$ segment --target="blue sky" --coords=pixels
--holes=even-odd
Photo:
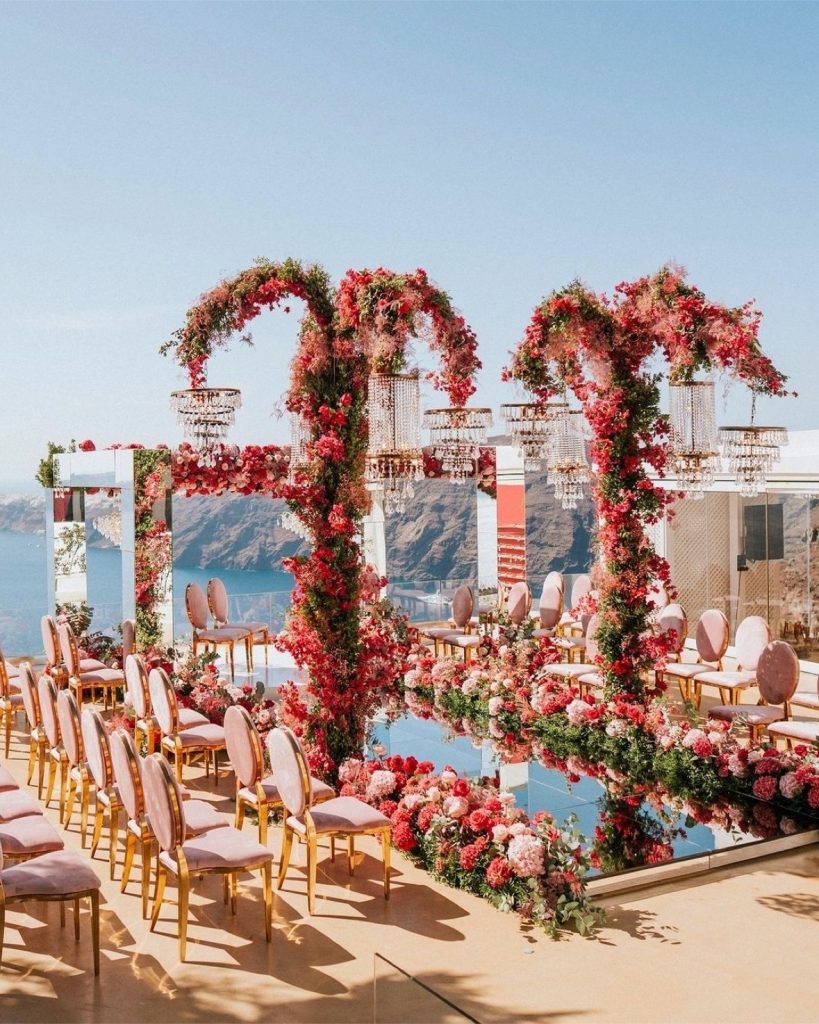
[[[755,297],[764,312],[763,344],[800,391],[799,399],[763,403],[761,415],[795,428],[819,427],[816,294],[819,266],[819,67],[815,58],[819,12],[816,4],[241,4],[6,4],[0,5],[0,302],[5,394],[1,415],[0,484],[28,478],[48,440],[175,442],[179,435],[168,406],[168,392],[181,381],[173,363],[156,353],[199,293],[263,255],[318,260],[338,279],[347,268],[383,265],[406,271],[422,265],[451,296],[478,333],[484,365],[478,399],[495,407],[512,394],[498,374],[540,297],[578,275],[600,290],[676,259],[708,294],[729,304]],[[285,440],[285,427],[270,412],[285,386],[297,321],[280,313],[257,321],[255,350],[236,348],[212,361],[211,383],[240,385],[245,397],[235,436],[239,442]],[[735,388],[719,411],[724,422],[747,418],[748,398]]]

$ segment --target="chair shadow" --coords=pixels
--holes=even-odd
[[[819,920],[819,896],[807,893],[785,893],[785,894],[757,897],[757,903],[765,908],[788,914],[790,916],[811,920]]]

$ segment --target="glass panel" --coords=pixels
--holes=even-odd
[[[592,546],[596,519],[593,502],[587,497],[579,501],[576,510],[565,510],[554,496],[552,487],[548,485],[545,472],[539,473],[527,473],[525,501],[526,508],[527,568],[531,588],[536,599],[548,572],[555,570],[564,573],[567,601],[574,576],[590,572],[594,557]]]
[[[54,603],[57,608],[70,606],[78,608],[88,603],[85,507],[83,491],[76,489],[65,488],[53,490],[53,547]]]

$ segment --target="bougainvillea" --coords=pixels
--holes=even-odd
[[[641,677],[662,653],[662,638],[647,643],[652,587],[657,580],[673,591],[667,562],[657,555],[645,531],[661,517],[672,495],[651,480],[649,472],[663,476],[667,455],[668,421],[660,412],[659,378],[649,362],[657,350],[668,359],[672,380],[690,380],[697,370],[726,369],[756,392],[783,395],[785,378],[761,351],[758,336],[760,315],[750,304],[730,309],[712,302],[698,289],[686,283],[683,271],[666,266],[655,275],[619,285],[613,298],[594,294],[578,281],[550,295],[536,310],[504,376],[518,380],[544,402],[571,389],[580,402],[591,430],[591,459],[595,475],[593,496],[598,516],[598,541],[605,567],[599,585],[599,662],[609,695],[620,692],[643,697]]]

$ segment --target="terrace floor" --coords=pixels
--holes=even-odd
[[[151,935],[141,917],[136,885],[120,895],[118,882],[103,882],[101,976],[93,979],[88,918],[83,912],[80,945],[75,945],[71,923],[61,931],[56,905],[40,904],[8,908],[0,988],[0,1019],[5,1022],[96,1021],[455,1021],[463,1018],[383,964],[378,966],[377,1011],[374,1017],[374,960],[379,953],[479,1021],[647,1021],[819,1021],[806,981],[813,976],[819,918],[819,849],[815,846],[732,867],[708,876],[605,900],[609,921],[593,939],[573,935],[554,942],[541,933],[521,931],[516,917],[500,913],[477,898],[442,886],[395,853],[391,901],[382,900],[377,847],[364,842],[352,881],[343,857],[320,862],[318,915],[307,918],[302,855],[298,850],[284,889],[276,896],[273,943],[264,943],[258,881],[244,876],[236,918],[222,905],[220,880],[208,878],[194,890],[189,929],[188,963],[178,964],[174,905],[166,903],[157,932]],[[218,789],[205,789],[205,780],[190,769],[185,782],[232,814],[232,777],[223,776]],[[20,731],[14,737],[9,767],[23,784],[27,751]],[[107,880],[107,850],[99,849],[95,866]],[[80,847],[75,825],[66,845]],[[278,850],[278,829],[271,829],[271,841]],[[58,825],[55,808],[47,814]]]

